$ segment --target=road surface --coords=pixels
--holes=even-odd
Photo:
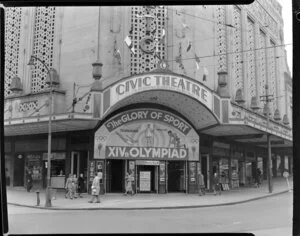
[[[223,232],[251,232],[258,236],[272,235],[273,236],[292,235],[292,193],[285,193],[279,195],[259,200],[237,205],[202,208],[184,209],[152,210],[94,210],[90,211],[84,210],[69,211],[63,210],[47,210],[13,206],[8,205],[9,233],[16,234],[34,234],[38,233],[42,234],[73,233],[192,233]]]

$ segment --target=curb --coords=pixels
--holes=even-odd
[[[130,208],[120,207],[112,208],[114,207],[106,207],[90,208],[86,207],[82,208],[63,208],[51,207],[51,208],[40,206],[34,206],[22,204],[15,203],[11,203],[7,202],[7,204],[17,206],[33,208],[39,209],[54,210],[152,210],[173,209],[179,209],[200,208],[209,207],[224,206],[233,205],[245,203],[252,201],[259,200],[265,198],[271,197],[285,193],[289,192],[289,190],[285,190],[280,192],[253,198],[240,201],[224,203],[216,204],[201,205],[181,206],[177,206],[157,207],[134,207]]]

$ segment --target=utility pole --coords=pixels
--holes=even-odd
[[[271,134],[267,132],[267,140],[268,158],[268,166],[267,170],[268,180],[269,193],[272,193],[273,189],[272,176],[272,167],[271,148],[271,143],[270,138]],[[269,128],[269,102],[271,102],[274,98],[271,97],[274,95],[269,95],[268,92],[268,86],[266,83],[265,88],[265,94],[264,96],[260,96],[261,100],[265,102],[266,113],[267,119],[267,128]]]

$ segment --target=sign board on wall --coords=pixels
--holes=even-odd
[[[124,112],[113,117],[103,124],[101,128],[97,130],[95,134],[94,151],[94,159],[126,159],[163,160],[188,160],[199,161],[199,136],[191,126],[183,119],[169,112],[156,109],[135,109]]]
[[[141,192],[144,191],[149,191],[151,190],[150,186],[151,188],[151,172],[149,171],[140,171],[139,174],[139,181],[140,185],[139,183],[139,188]]]
[[[159,166],[160,174],[160,182],[165,182],[165,170],[166,172],[165,167],[165,163],[163,162],[161,162]]]
[[[212,92],[202,84],[198,82],[185,77],[173,75],[159,74],[147,74],[149,75],[138,76],[134,76],[120,81],[111,87],[110,90],[109,105],[112,106],[119,101],[124,99],[127,97],[139,92],[151,90],[155,89],[158,90],[167,90],[176,91],[185,94],[194,98],[199,101],[211,110],[212,110]]]

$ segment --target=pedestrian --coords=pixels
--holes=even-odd
[[[221,194],[221,189],[219,181],[219,178],[217,173],[214,173],[213,184],[214,195],[217,195],[217,192],[220,196]]]
[[[32,187],[32,181],[33,183],[32,175],[31,171],[28,171],[27,178],[27,192],[31,192],[30,191]]]
[[[125,178],[125,194],[123,195],[127,195],[128,191],[129,193],[130,191],[131,195],[135,195],[134,194],[132,186],[133,178],[131,170],[130,169],[129,174],[127,171]]]
[[[261,183],[261,173],[262,175],[260,168],[257,168],[256,173],[256,183],[257,187],[260,187]]]
[[[65,187],[66,191],[66,195],[64,196],[67,198],[73,199],[73,194],[72,183],[73,177],[71,173],[70,173],[68,178],[67,178]]]
[[[72,187],[73,195],[76,199],[78,194],[78,192],[77,194],[78,190],[78,179],[75,173],[73,176],[72,183]]]
[[[84,180],[83,175],[81,172],[80,175],[78,179],[78,193],[80,198],[84,197],[80,194],[84,191]]]
[[[198,188],[199,196],[205,195],[205,190],[204,177],[201,171],[200,171],[198,175]]]
[[[100,181],[102,178],[102,173],[100,172],[98,172],[93,181],[91,189],[92,189],[92,198],[89,202],[88,200],[89,203],[93,203],[93,202],[95,198],[97,199],[96,203],[100,203],[99,194],[100,196]]]

